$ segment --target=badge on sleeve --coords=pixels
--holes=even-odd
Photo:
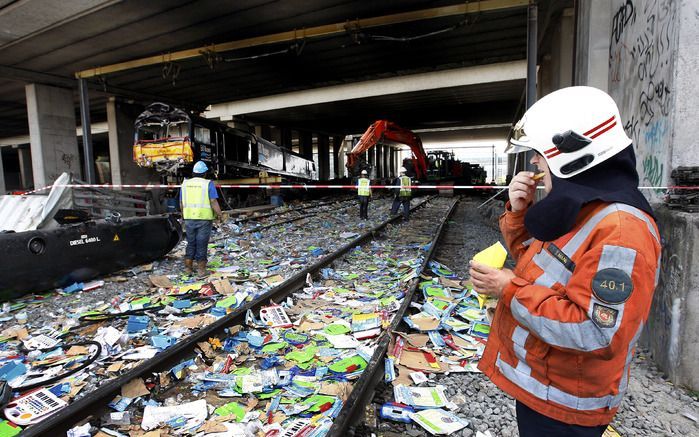
[[[633,290],[633,284],[629,275],[622,270],[615,268],[608,268],[600,270],[596,273],[592,281],[592,290],[595,296],[601,301],[610,304],[620,304],[628,300]]]
[[[593,322],[600,328],[610,328],[615,326],[616,324],[618,314],[618,310],[595,303],[593,305],[592,318]]]

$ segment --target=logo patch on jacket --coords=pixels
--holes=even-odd
[[[592,290],[595,296],[601,301],[610,304],[619,304],[625,302],[630,296],[633,290],[633,284],[629,275],[625,272],[616,268],[607,268],[601,270],[596,273],[592,281]]]
[[[610,328],[616,325],[617,318],[618,314],[618,310],[595,303],[593,305],[592,318],[593,322],[600,328]]]

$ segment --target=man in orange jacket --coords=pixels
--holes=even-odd
[[[545,198],[533,204],[537,182],[533,172],[519,172],[509,186],[510,199],[499,222],[507,246],[516,263],[515,270],[497,270],[475,262],[471,262],[471,278],[476,291],[500,298],[493,321],[489,339],[479,367],[494,383],[517,400],[517,416],[520,436],[601,436],[617,411],[628,385],[629,369],[636,343],[646,322],[658,277],[661,249],[658,231],[650,205],[639,191],[633,146],[623,130],[618,108],[606,93],[590,87],[570,87],[549,94],[531,107],[516,126],[508,148],[512,153],[528,149],[538,152],[530,161],[543,173]]]

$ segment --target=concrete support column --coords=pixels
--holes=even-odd
[[[333,136],[332,146],[333,162],[333,176],[335,179],[340,178],[344,175],[342,171],[340,154],[342,146],[343,138],[342,136]]]
[[[17,149],[19,158],[20,172],[20,182],[23,189],[27,189],[34,188],[33,177],[32,161],[31,156],[31,152],[30,148],[26,147],[21,147]]]
[[[383,178],[383,161],[382,157],[384,146],[378,144],[374,147],[375,151],[375,166],[376,170],[375,175],[376,178]]]
[[[609,65],[612,61],[610,57],[610,39],[612,6],[608,0],[580,0],[577,7],[577,15],[576,54],[574,73],[574,84],[594,87],[608,91],[608,79]],[[621,21],[626,21],[626,17],[621,17]],[[602,61],[609,60],[609,62]]]
[[[32,158],[33,175],[35,187],[42,187],[51,184],[64,172],[70,172],[77,177],[81,177],[81,166],[77,144],[75,110],[72,90],[37,84],[29,84],[25,86]]]
[[[382,177],[384,178],[388,178],[390,173],[389,163],[389,159],[391,147],[390,146],[386,146],[383,150],[382,157],[383,160],[382,165],[383,169],[383,173]]]
[[[394,147],[390,147],[389,152],[389,160],[390,166],[388,176],[390,178],[392,178],[396,176],[396,151]]]
[[[282,133],[280,128],[276,127],[271,127],[270,130],[270,141],[279,146],[282,146]]]
[[[141,183],[153,177],[153,172],[138,166],[133,160],[134,122],[136,117],[142,108],[122,102],[112,96],[106,104],[111,178],[113,184],[132,184]]]
[[[300,154],[307,159],[313,160],[313,137],[311,132],[307,132],[299,132],[299,146]]]
[[[318,171],[320,180],[328,180],[330,177],[330,160],[329,139],[328,135],[318,134],[318,163],[319,169]]]
[[[291,150],[292,146],[292,131],[291,129],[286,127],[282,127],[281,129],[280,127],[280,136],[281,134],[280,141],[281,141],[280,145],[285,148],[289,150]]]
[[[255,127],[255,133],[257,136],[269,141],[271,141],[272,135],[271,131],[271,127],[267,125],[260,125]]]
[[[369,165],[371,169],[369,172],[369,176],[373,178],[376,177],[376,166],[375,162],[376,155],[375,150],[376,152],[376,147],[370,149],[366,152],[367,154],[367,162]]]
[[[6,186],[5,182],[4,169],[2,157],[2,149],[0,146],[0,196],[5,194],[6,192]]]

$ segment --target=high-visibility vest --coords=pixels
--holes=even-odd
[[[478,368],[504,391],[537,412],[558,421],[585,426],[606,425],[612,420],[628,387],[628,377],[636,343],[647,320],[657,279],[661,248],[657,226],[648,214],[632,206],[619,203],[591,202],[580,211],[573,229],[550,243],[531,239],[524,225],[525,213],[508,211],[500,217],[500,227],[510,253],[517,262],[514,272],[516,276],[504,288],[493,319],[487,345]]]
[[[410,177],[406,176],[401,176],[400,179],[401,186],[399,194],[400,197],[410,197],[411,195],[411,181]]]
[[[209,196],[209,181],[203,178],[194,178],[183,181],[181,189],[182,193],[183,216],[185,220],[214,220],[214,212],[211,206]]]
[[[359,178],[357,188],[358,186],[358,195],[361,196],[370,196],[371,194],[370,181],[368,178]]]

